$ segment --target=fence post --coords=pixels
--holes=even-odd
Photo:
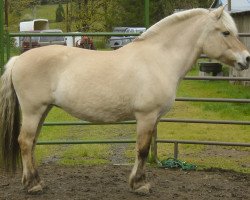
[[[144,12],[146,13],[144,13],[145,17],[144,15],[145,21],[145,27],[148,28],[149,28],[149,0],[145,0],[144,2],[145,6],[144,10],[145,8]]]
[[[174,142],[174,159],[178,159],[178,152],[179,154],[178,147],[178,142]]]
[[[3,6],[3,0],[0,0],[0,74],[4,73],[3,72],[4,60],[4,26],[3,21],[4,23],[3,14],[4,13]]]
[[[7,61],[10,59],[10,53],[11,43],[9,33],[10,32],[6,31],[6,43],[7,41],[6,47]]]
[[[76,45],[75,36],[72,37],[73,43],[73,47],[77,46]]]
[[[231,1],[232,0],[228,0],[228,11],[231,11],[231,6],[232,8],[231,4],[232,6]]]

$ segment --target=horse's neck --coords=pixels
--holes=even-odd
[[[197,16],[197,18],[194,17],[172,25],[172,27],[165,27],[154,36],[150,39],[148,39],[148,42],[153,42],[154,46],[158,46],[160,48],[155,48],[155,55],[160,56],[161,54],[166,64],[162,65],[163,70],[168,70],[171,66],[171,72],[178,77],[183,77],[190,69],[202,52],[200,45],[200,40],[202,32],[204,25],[203,20],[200,20],[201,16]]]

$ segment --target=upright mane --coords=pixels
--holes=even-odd
[[[159,32],[162,27],[166,27],[178,22],[181,21],[188,19],[194,16],[208,14],[210,11],[206,9],[198,8],[194,9],[193,9],[185,11],[179,12],[164,18],[152,26],[145,32],[140,35],[135,41],[139,40],[143,40],[150,37],[156,33]],[[222,22],[227,29],[234,34],[237,35],[238,32],[236,27],[235,23],[232,18],[227,12],[223,11],[221,18]]]

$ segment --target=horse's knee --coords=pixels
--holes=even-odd
[[[150,147],[150,143],[148,144],[146,144],[142,146],[138,146],[138,158],[144,161],[145,160],[147,159]]]
[[[137,126],[137,135],[138,133],[137,139],[137,143],[138,157],[142,159],[143,160],[147,158],[150,147],[151,142],[154,131],[154,129],[156,126],[156,119],[152,119],[154,120],[146,121],[138,121]]]

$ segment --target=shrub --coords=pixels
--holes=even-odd
[[[64,18],[65,14],[64,9],[61,3],[60,2],[56,11],[56,22],[62,22],[63,21],[65,17]]]

